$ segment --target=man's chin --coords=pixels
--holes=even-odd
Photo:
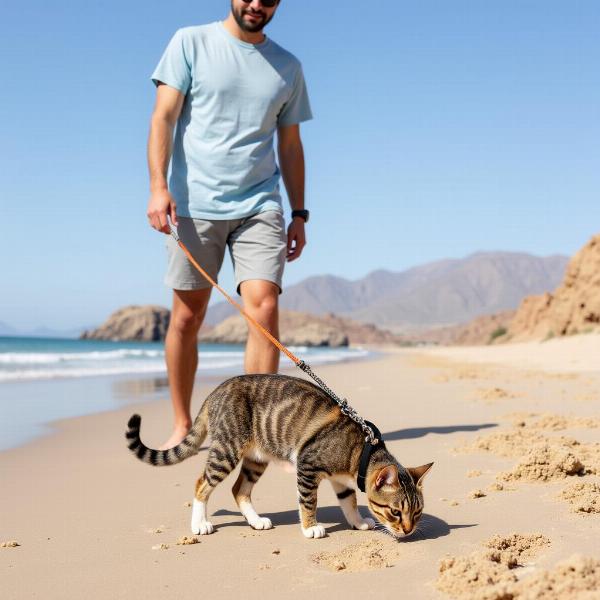
[[[262,30],[265,24],[265,17],[260,17],[256,19],[253,19],[245,15],[242,18],[246,31],[251,32],[257,32]]]
[[[245,24],[244,28],[243,28],[246,32],[251,33],[256,33],[261,32],[264,27],[263,23],[259,24],[251,23],[253,24]]]

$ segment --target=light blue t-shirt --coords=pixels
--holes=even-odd
[[[280,172],[275,159],[273,139],[277,127],[297,124],[312,118],[306,87],[300,62],[291,54],[269,39],[255,45],[241,41],[227,31],[221,22],[206,25],[182,28],[175,33],[151,77],[156,85],[161,82],[180,91],[186,97],[175,131],[169,188],[176,202],[178,216],[215,220],[243,218],[267,210],[283,211],[279,187]]]

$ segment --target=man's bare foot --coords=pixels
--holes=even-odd
[[[171,448],[179,444],[186,436],[191,428],[191,423],[190,425],[180,426],[175,426],[175,427],[169,439],[162,445],[157,449],[162,450],[166,450]]]

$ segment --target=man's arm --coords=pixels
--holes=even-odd
[[[151,227],[166,234],[170,233],[167,216],[177,225],[176,210],[175,202],[168,190],[167,179],[167,173],[172,151],[173,131],[183,106],[184,96],[177,90],[164,84],[160,84],[157,89],[156,101],[151,120],[147,152],[150,181],[150,196],[147,210],[147,214]]]
[[[304,209],[305,175],[305,168],[303,147],[301,141],[299,124],[278,128],[278,151],[280,168],[292,210],[299,210]],[[306,244],[305,231],[305,221],[299,217],[294,217],[288,227],[287,260],[292,261],[298,258]]]

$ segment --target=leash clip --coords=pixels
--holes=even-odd
[[[177,228],[176,230],[174,226],[173,228],[173,222],[172,222],[170,217],[167,217],[167,221],[169,224],[169,228],[171,231],[171,236],[172,234],[174,240],[179,244],[179,235],[177,232]]]

